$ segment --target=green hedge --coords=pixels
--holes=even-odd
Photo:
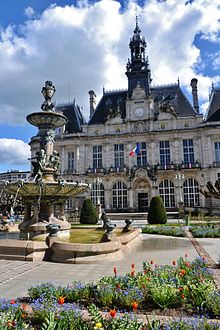
[[[167,216],[165,208],[162,200],[160,196],[153,196],[151,200],[149,209],[148,214],[148,223],[151,224],[165,224],[167,221]]]

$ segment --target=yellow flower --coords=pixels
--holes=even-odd
[[[95,325],[94,330],[101,329],[102,329],[102,324],[100,322]]]

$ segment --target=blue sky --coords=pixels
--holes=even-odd
[[[30,166],[28,161],[29,151],[28,140],[36,133],[36,129],[26,122],[27,114],[39,110],[43,99],[40,91],[46,80],[52,80],[57,90],[53,99],[58,103],[66,102],[75,99],[81,107],[85,117],[88,117],[89,105],[88,91],[92,89],[96,92],[99,101],[104,85],[106,90],[127,88],[127,80],[124,73],[127,59],[130,55],[128,44],[134,28],[134,16],[138,13],[140,29],[147,42],[147,52],[153,79],[153,85],[175,83],[179,77],[181,86],[191,101],[190,86],[190,80],[195,76],[198,80],[200,111],[204,113],[208,105],[208,99],[212,81],[216,87],[220,85],[219,69],[220,65],[220,11],[219,0],[138,0],[103,0],[97,1],[77,0],[59,0],[55,1],[45,0],[2,0],[0,4],[0,59],[1,63],[0,72],[0,172],[14,169],[29,170]]]

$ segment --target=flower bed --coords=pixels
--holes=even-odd
[[[144,233],[151,234],[165,235],[179,237],[184,237],[184,230],[179,226],[146,226],[146,227],[142,229],[143,234]]]
[[[116,266],[113,268],[113,277],[104,277],[95,284],[85,284],[77,282],[65,287],[56,287],[52,284],[46,283],[31,287],[28,291],[29,295],[26,301],[0,300],[0,329],[49,329],[104,330],[121,330],[168,329],[172,330],[179,329],[205,329],[209,330],[219,329],[219,322],[210,323],[208,318],[220,318],[220,295],[215,285],[212,274],[208,268],[205,260],[199,258],[190,263],[185,257],[173,262],[172,266],[164,266],[154,265],[153,261],[143,263],[143,271],[136,273],[135,264],[131,265],[130,272],[124,276],[118,275]],[[194,319],[174,320],[169,321],[164,325],[157,320],[152,320],[147,316],[143,323],[139,317],[144,314],[149,315],[153,312],[158,315],[168,315],[190,317]]]
[[[190,231],[194,237],[200,238],[204,237],[219,238],[220,238],[220,226],[211,226],[213,227],[207,226],[191,226],[190,229]]]

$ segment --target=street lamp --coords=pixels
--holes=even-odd
[[[95,177],[97,178],[94,178],[93,182],[96,186],[96,194],[97,192],[96,196],[96,200],[97,204],[99,204],[100,206],[101,202],[100,204],[100,199],[101,195],[100,197],[100,192],[102,180],[100,177]]]
[[[98,223],[100,224],[102,223],[101,218],[102,213],[100,199],[101,195],[100,197],[100,191],[102,180],[101,178],[97,177],[93,179],[93,184],[95,185],[96,191],[96,196],[93,196],[97,198],[95,199],[96,205],[96,210],[98,218]]]
[[[179,192],[180,203],[183,203],[182,186],[182,183],[185,177],[183,173],[182,175],[182,173],[178,172],[175,177],[176,181],[178,182]]]

